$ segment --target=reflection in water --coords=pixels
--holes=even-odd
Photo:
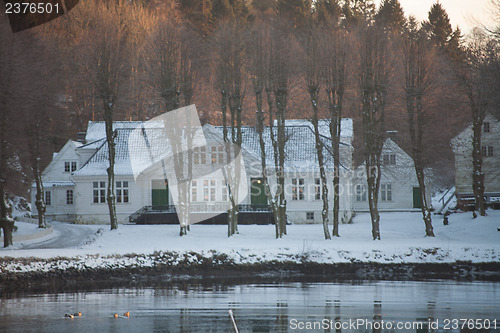
[[[500,282],[476,282],[462,283],[454,281],[407,282],[392,282],[388,281],[372,282],[348,281],[343,283],[266,283],[231,285],[206,284],[196,285],[185,283],[158,288],[118,288],[88,292],[23,295],[8,298],[3,295],[0,304],[0,332],[95,332],[233,332],[227,310],[232,309],[241,332],[307,332],[307,327],[312,332],[358,332],[375,333],[398,332],[444,332],[443,327],[435,328],[429,327],[429,323],[446,318],[496,319],[500,323],[499,313],[500,303]],[[394,327],[398,323],[422,323],[405,330]],[[64,318],[64,313],[75,313],[79,311],[83,312],[83,317],[71,319]],[[125,317],[113,318],[114,313],[122,314],[129,311],[131,315],[129,319]],[[363,319],[363,327],[354,327],[348,324]],[[392,323],[392,327],[383,326],[382,323]],[[495,332],[491,329],[483,332]]]

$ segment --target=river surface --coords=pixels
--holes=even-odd
[[[25,294],[5,294],[0,296],[0,332],[86,332],[235,332],[228,311],[232,309],[238,332],[500,332],[500,282],[413,281],[347,281],[338,283],[322,282],[299,282],[236,284],[191,284],[187,283],[147,288],[122,288],[60,293]],[[82,312],[82,317],[65,318],[64,314]],[[128,310],[130,317],[122,316]],[[459,319],[470,319],[466,323]],[[120,317],[114,318],[116,312]]]

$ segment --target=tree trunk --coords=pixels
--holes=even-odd
[[[0,100],[2,108],[0,111],[0,227],[3,231],[4,237],[4,248],[14,244],[13,243],[12,233],[14,226],[14,221],[10,218],[9,209],[7,202],[7,193],[6,186],[7,180],[5,176],[7,173],[7,144],[5,134],[6,134],[7,116],[8,110],[5,104]]]
[[[484,196],[485,187],[484,180],[484,173],[482,169],[482,165],[483,163],[482,159],[481,142],[482,126],[484,121],[484,112],[481,112],[478,108],[473,105],[473,134],[472,143],[473,147],[472,154],[472,162],[473,166],[472,183],[473,191],[475,199],[475,207],[479,212],[482,217],[486,215]]]
[[[107,169],[108,180],[107,193],[107,201],[110,219],[110,229],[114,230],[118,228],[117,216],[116,216],[115,193],[115,189],[114,182],[115,176],[114,172],[115,156],[115,139],[117,132],[113,130],[113,113],[112,102],[104,100],[105,120],[106,135],[106,139],[108,147],[109,161],[109,166]]]
[[[329,223],[328,212],[329,208],[328,199],[328,194],[327,179],[325,169],[323,152],[324,146],[320,136],[318,124],[318,111],[319,89],[319,84],[314,82],[316,73],[311,73],[310,81],[308,84],[308,90],[313,111],[312,123],[313,123],[315,139],[315,145],[318,162],[318,166],[320,171],[322,207],[322,220],[324,235],[325,239],[331,239],[328,225]]]

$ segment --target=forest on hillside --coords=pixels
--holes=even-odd
[[[14,34],[10,30],[6,16],[2,14],[0,26],[0,151],[2,192],[25,196],[34,179],[66,141],[85,129],[89,120],[104,120],[105,113],[111,109],[113,120],[146,120],[184,105],[195,104],[204,123],[234,125],[233,115],[238,112],[244,125],[257,125],[257,115],[262,114],[264,123],[270,119],[269,112],[281,106],[284,118],[330,118],[334,110],[355,120],[356,165],[363,161],[363,110],[382,107],[384,111],[382,131],[397,131],[399,144],[411,151],[412,135],[408,127],[408,109],[415,105],[422,116],[422,165],[436,169],[441,183],[448,185],[453,182],[453,159],[449,141],[472,121],[472,111],[476,105],[499,117],[499,27],[478,27],[468,36],[463,36],[459,27],[452,27],[447,13],[438,1],[429,10],[428,19],[422,22],[406,15],[397,0],[384,0],[378,8],[372,0],[134,0],[82,0],[66,15],[33,29]],[[371,88],[379,98],[375,104],[367,99]],[[409,70],[415,63],[421,66],[413,75]],[[491,5],[500,12],[499,1],[492,0]]]

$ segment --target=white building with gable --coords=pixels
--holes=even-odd
[[[43,172],[44,197],[47,207],[46,214],[49,219],[80,223],[109,223],[109,215],[106,201],[108,153],[103,122],[89,122],[83,143],[69,140]],[[175,209],[168,179],[151,173],[151,177],[135,178],[131,162],[130,151],[144,161],[149,159],[151,151],[144,149],[145,143],[152,144],[163,130],[163,123],[127,122],[114,122],[116,134],[115,183],[116,211],[120,223],[175,223]],[[286,120],[285,171],[285,186],[288,219],[294,223],[321,223],[322,201],[320,195],[321,182],[319,174],[313,125],[307,120]],[[207,177],[192,179],[189,194],[191,211],[195,214],[203,214],[209,208],[217,207],[223,211],[229,207],[227,187],[224,179],[209,178],[209,173],[224,164],[224,142],[222,138],[222,128],[207,124],[202,127],[206,140],[206,146],[195,148],[193,154],[193,163],[206,169]],[[243,126],[242,131],[243,138],[242,151],[248,185],[248,192],[240,205],[240,220],[244,223],[270,223],[269,217],[270,213],[262,177],[259,137],[255,127]],[[353,191],[364,183],[353,170],[352,154],[353,126],[352,119],[343,119],[341,125],[341,179],[340,214],[342,222],[349,223],[354,210],[367,207]],[[385,198],[391,195],[391,200],[381,200],[381,208],[413,208],[412,196],[414,184],[408,182],[412,175],[408,169],[406,174],[388,174],[391,169],[388,165],[384,170],[385,181]],[[330,197],[330,212],[333,207],[333,161],[328,121],[320,120],[319,127],[324,146],[324,153]],[[274,158],[269,127],[265,127],[263,134],[265,139],[266,159],[268,170],[274,170]],[[385,142],[397,152],[397,165],[410,165],[409,157],[392,142]],[[216,218],[209,218],[212,223],[224,223],[223,214]],[[130,134],[140,126],[146,126],[139,136]],[[401,195],[399,181],[403,180],[407,187]],[[165,153],[160,147],[153,153],[161,156]],[[35,202],[36,187],[32,187],[32,203]],[[270,181],[272,188],[276,182],[272,175]],[[36,213],[36,208],[33,203],[32,211]],[[262,216],[256,213],[269,213]]]

